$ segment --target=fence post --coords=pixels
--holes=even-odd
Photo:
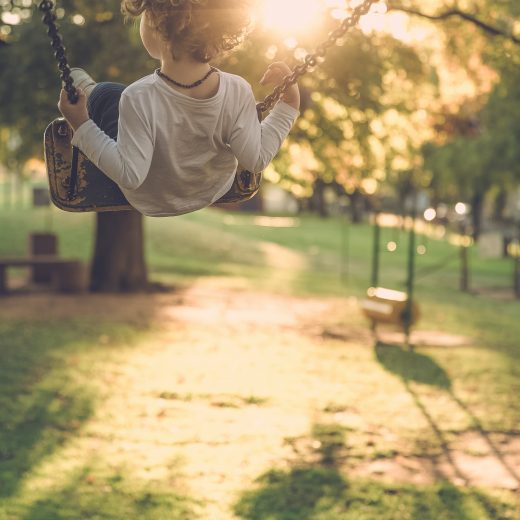
[[[462,221],[460,226],[460,290],[463,292],[469,292],[469,248],[466,242],[467,234],[466,225],[464,221]]]
[[[379,211],[374,211],[374,226],[373,245],[372,266],[371,287],[378,287],[379,281],[379,270],[380,248],[380,234],[379,215]]]
[[[513,280],[514,294],[517,299],[520,299],[520,221],[517,228],[517,235],[516,246],[512,246],[512,250],[514,265],[514,269],[513,274],[514,278]]]
[[[417,214],[417,194],[414,190],[411,211],[411,227],[409,232],[409,236],[407,268],[407,303],[404,315],[404,330],[406,339],[406,343],[410,348],[410,338],[412,318],[414,300],[415,266],[416,240],[416,229],[415,229]]]

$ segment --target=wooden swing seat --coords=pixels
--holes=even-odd
[[[407,293],[380,287],[372,287],[367,290],[367,296],[361,303],[361,308],[366,317],[375,325],[382,323],[396,325],[404,329],[406,323],[406,314],[408,311],[409,302]],[[410,310],[409,326],[415,324],[419,318],[419,306],[413,301]]]
[[[45,130],[44,138],[45,158],[49,182],[51,201],[62,210],[73,212],[94,212],[131,210],[132,208],[117,185],[92,163],[87,158],[81,151],[72,149],[71,140],[74,132],[64,118],[57,118]],[[261,173],[254,174],[244,169],[239,166],[231,189],[214,204],[222,204],[246,201],[253,197],[259,190],[262,177]]]

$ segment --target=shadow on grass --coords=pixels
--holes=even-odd
[[[87,351],[98,349],[99,339],[109,337],[129,343],[137,331],[122,325],[99,324],[64,321],[57,323],[30,323],[24,322],[0,323],[0,500],[16,494],[25,478],[32,469],[76,434],[93,413],[96,402],[96,394],[88,383],[92,375],[92,352]],[[110,348],[109,344],[102,348]]]
[[[270,470],[257,479],[255,489],[244,492],[234,507],[234,512],[240,519],[248,520],[401,520],[405,518],[413,520],[514,520],[514,507],[477,491],[462,490],[445,481],[433,486],[396,485],[367,479],[349,479],[339,471],[339,461],[329,461],[332,451],[320,449],[321,461],[311,464],[299,460],[288,470]],[[334,425],[329,425],[329,437]],[[334,442],[337,446],[337,436]]]
[[[418,408],[428,423],[454,473],[460,481],[467,485],[471,485],[470,480],[454,459],[446,434],[425,405],[418,392],[410,383],[414,382],[436,387],[441,390],[446,392],[451,398],[469,418],[474,430],[479,433],[490,448],[490,452],[520,487],[520,478],[517,472],[505,458],[503,454],[478,419],[464,402],[454,393],[451,381],[444,369],[437,364],[434,359],[424,354],[397,346],[377,343],[375,347],[376,358],[386,370],[399,377]],[[474,497],[478,499],[482,507],[490,514],[490,518],[495,518],[495,507],[483,494],[474,492]]]
[[[311,431],[313,455],[302,456],[287,469],[272,469],[257,479],[255,488],[244,492],[235,505],[234,513],[243,520],[400,520],[404,519],[419,520],[513,520],[516,516],[515,506],[509,501],[504,501],[472,488],[460,488],[443,479],[436,485],[418,486],[350,477],[340,469],[345,460],[347,430],[343,426],[334,424],[315,424]],[[392,346],[378,345],[376,349],[377,359],[386,369],[400,377],[440,438],[442,446],[449,453],[448,446],[443,434],[409,383],[413,381],[434,386],[444,391],[451,392],[452,384],[446,372],[432,359],[426,355]]]
[[[236,506],[235,513],[241,518],[252,520],[268,519],[307,520],[313,518],[317,512],[341,502],[347,488],[347,483],[337,470],[317,466],[319,467],[310,467],[294,468],[288,471],[271,470],[260,477],[257,482],[261,488],[246,492]]]
[[[440,366],[430,357],[414,350],[405,349],[395,345],[386,344],[378,342],[375,347],[375,352],[378,362],[388,371],[399,377],[404,381],[413,381],[419,383],[437,387],[444,390],[450,390],[452,386],[451,380],[445,370]]]
[[[334,470],[323,468],[301,468],[288,471],[270,471],[258,479],[259,489],[245,492],[235,507],[235,513],[241,520],[401,520],[406,519],[417,520],[511,520],[515,518],[514,506],[501,503],[496,499],[486,496],[480,492],[478,502],[486,502],[487,509],[480,508],[474,493],[459,489],[446,481],[435,486],[419,487],[408,485],[393,485],[371,480],[346,480]]]
[[[176,493],[170,489],[166,489],[157,483],[144,484],[127,479],[122,471],[107,473],[95,467],[84,467],[69,477],[64,484],[34,501],[30,507],[17,516],[20,520],[81,520],[88,519],[118,520],[129,519],[152,520],[193,520],[198,517],[194,510],[195,502]]]

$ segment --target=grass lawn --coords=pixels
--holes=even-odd
[[[0,520],[175,519],[325,520],[334,519],[456,520],[515,519],[519,512],[513,489],[520,488],[520,343],[520,304],[496,289],[511,287],[511,261],[480,259],[476,250],[471,251],[472,288],[486,290],[480,295],[459,293],[457,250],[445,241],[427,239],[427,255],[417,257],[417,297],[423,311],[418,330],[465,338],[461,346],[426,345],[412,351],[395,344],[373,345],[354,299],[363,295],[370,280],[371,227],[345,225],[343,221],[309,217],[275,220],[208,210],[174,219],[146,219],[147,255],[152,279],[175,285],[176,291],[163,295],[108,296],[12,295],[0,301]],[[46,230],[47,210],[1,210],[0,215],[0,256],[25,254],[29,232]],[[61,255],[88,259],[92,246],[93,216],[52,211],[53,228],[59,235]],[[397,253],[382,253],[382,285],[403,290],[406,270],[406,238],[386,229],[383,242],[398,239]],[[22,281],[23,270],[12,274],[15,283]]]

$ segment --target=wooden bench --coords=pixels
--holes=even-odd
[[[53,269],[53,281],[60,292],[81,292],[86,290],[88,286],[88,279],[85,264],[78,260],[60,258],[52,255],[40,255],[31,257],[22,257],[0,258],[0,294],[7,294],[7,267],[27,267],[44,266]]]

